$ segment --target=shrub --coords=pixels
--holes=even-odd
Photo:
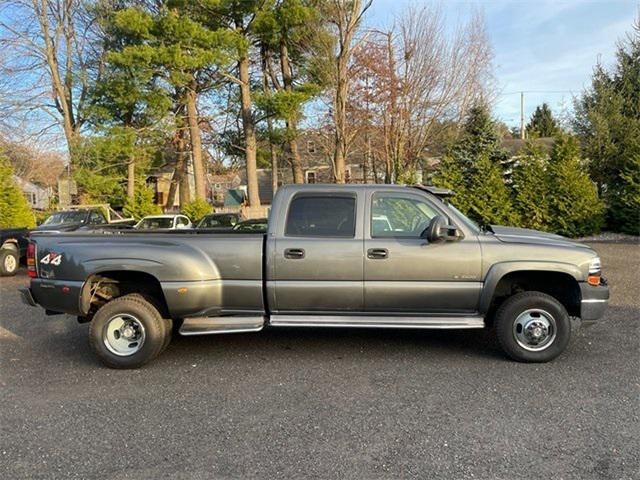
[[[575,237],[593,234],[599,231],[603,222],[604,205],[598,196],[596,187],[585,170],[580,163],[578,145],[575,139],[567,136],[562,136],[556,142],[549,162],[548,177],[549,207],[551,215],[551,228],[554,232],[571,237]]]
[[[512,180],[514,210],[519,218],[519,226],[539,230],[549,230],[550,226],[549,188],[549,181],[547,172],[548,162],[548,156],[540,151],[530,147],[525,155],[519,160],[519,164],[514,168]]]
[[[13,169],[4,158],[0,157],[0,228],[31,228],[35,226],[35,218],[31,208],[18,185],[13,180]]]
[[[153,190],[145,185],[137,188],[132,198],[127,198],[123,210],[125,214],[139,220],[145,216],[150,215],[156,215],[162,213],[161,207],[154,203],[154,195]]]
[[[206,200],[202,199],[197,199],[182,206],[182,213],[191,219],[194,224],[198,222],[206,215],[213,212],[213,208]]]

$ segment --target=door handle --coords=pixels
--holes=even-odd
[[[383,248],[372,248],[367,251],[367,257],[370,259],[384,259],[388,258],[388,250]]]
[[[303,259],[305,256],[305,250],[300,248],[289,248],[284,250],[284,257],[288,259]]]

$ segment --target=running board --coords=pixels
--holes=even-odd
[[[182,335],[186,336],[212,334],[230,333],[239,332],[253,332],[262,330],[265,320],[263,316],[229,316],[227,317],[201,317],[185,318],[179,332]]]
[[[270,320],[270,326],[289,327],[353,327],[386,328],[427,329],[461,329],[484,328],[485,324],[483,317],[414,317],[366,316],[338,316],[316,315],[271,315]]]

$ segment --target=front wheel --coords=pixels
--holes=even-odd
[[[500,307],[496,313],[495,322],[497,338],[504,351],[515,360],[525,362],[547,362],[554,359],[562,353],[568,345],[571,334],[571,325],[567,311],[561,303],[551,296],[541,292],[530,291],[519,293],[507,299]]]
[[[103,306],[97,311],[90,324],[90,344],[102,362],[112,368],[123,369],[140,367],[154,358],[163,350],[168,333],[162,317],[154,306],[139,295],[132,294],[116,298]]]

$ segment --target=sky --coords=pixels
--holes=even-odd
[[[499,96],[494,105],[495,116],[510,126],[518,126],[520,121],[520,92],[525,91],[525,118],[529,118],[535,107],[546,101],[555,113],[562,117],[570,113],[574,96],[578,95],[589,85],[593,66],[599,61],[608,67],[615,63],[616,42],[630,31],[640,9],[640,1],[636,0],[468,0],[444,0],[436,4],[441,6],[450,25],[465,19],[474,8],[484,12],[488,36],[494,51],[494,68]],[[409,5],[419,6],[427,0],[374,0],[366,18],[366,23],[379,28],[391,26],[394,20]]]

